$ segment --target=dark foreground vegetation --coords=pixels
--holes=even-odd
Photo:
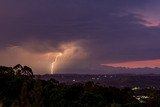
[[[54,107],[160,107],[160,91],[156,90],[151,90],[143,89],[136,93],[129,88],[117,89],[119,88],[111,87],[103,87],[98,85],[93,82],[88,82],[84,84],[79,83],[75,83],[71,85],[67,85],[63,83],[59,83],[59,82],[53,79],[51,79],[47,81],[34,78],[34,76],[31,68],[24,66],[24,67],[19,64],[14,67],[8,67],[0,66],[0,107]],[[142,94],[140,93],[147,94],[148,98],[141,101],[136,99],[136,94]]]

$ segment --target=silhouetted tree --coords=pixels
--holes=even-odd
[[[13,67],[13,71],[14,70],[16,75],[19,76],[20,75],[24,75],[30,77],[34,77],[33,74],[32,69],[27,66],[25,66],[23,67],[22,65],[18,64],[17,65]]]
[[[0,75],[4,75],[4,74],[12,76],[14,75],[14,69],[13,71],[12,67],[10,67],[0,66]]]
[[[33,77],[33,74],[32,69],[27,66],[24,66],[22,69],[22,75],[27,75],[25,76]]]
[[[22,69],[23,69],[22,65],[18,64],[17,65],[13,67],[13,71],[14,70],[16,75],[18,76],[22,74]]]

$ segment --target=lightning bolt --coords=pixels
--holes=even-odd
[[[51,74],[55,73],[54,72],[54,70],[55,64],[60,56],[62,56],[62,53],[59,53],[55,58],[54,62],[52,62],[51,67]]]

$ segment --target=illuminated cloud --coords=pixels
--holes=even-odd
[[[88,54],[88,51],[83,47],[82,47],[80,42],[72,42],[68,44],[63,44],[60,46],[60,50],[64,50],[59,53],[63,54],[57,59],[57,63],[55,63],[55,72],[58,73],[73,73],[82,68],[88,67],[87,63],[86,65],[87,61],[86,61],[88,57],[89,52]]]
[[[80,43],[76,42],[72,42],[70,43],[61,44],[60,48],[58,49],[62,51],[53,50],[40,52],[31,51],[31,49],[25,48],[21,46],[15,46],[9,47],[2,51],[1,49],[0,54],[0,63],[1,65],[10,66],[14,66],[15,64],[19,64],[26,65],[30,67],[34,70],[34,73],[38,73],[43,74],[50,73],[51,67],[51,65],[55,59],[57,55],[57,54],[62,53],[62,56],[58,59],[57,60],[54,66],[56,67],[54,69],[55,73],[61,73],[64,68],[71,68],[75,66],[81,66],[75,64],[81,64],[78,62],[85,60],[85,59],[87,56],[87,51],[83,51],[85,50],[80,46]],[[76,69],[78,69],[77,67]]]

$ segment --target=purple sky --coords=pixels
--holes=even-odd
[[[103,64],[123,63],[138,61],[145,61],[160,60],[160,12],[160,0],[33,0],[28,0],[24,1],[20,0],[0,0],[0,64],[3,65],[11,66],[19,63],[30,66],[38,73],[50,73],[50,67],[58,54],[62,53],[64,55],[60,56],[54,66],[55,72],[62,73],[90,73],[92,69],[96,69]]]

